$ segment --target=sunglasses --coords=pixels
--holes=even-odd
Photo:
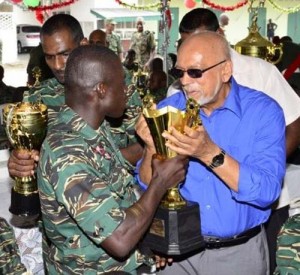
[[[184,70],[177,68],[176,67],[172,69],[172,73],[178,78],[182,78],[183,77],[185,72],[187,73],[189,77],[194,78],[201,78],[204,72],[205,72],[227,61],[225,60],[224,60],[220,62],[207,68],[202,70],[200,69],[190,69]]]

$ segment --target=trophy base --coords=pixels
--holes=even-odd
[[[26,217],[36,216],[40,214],[40,203],[39,196],[37,192],[28,195],[24,195],[17,192],[12,187],[11,194],[11,204],[9,210],[12,214],[19,216]]]
[[[143,242],[151,249],[156,252],[167,255],[182,255],[204,247],[204,241],[201,232],[201,226],[199,218],[200,216],[198,204],[193,202],[187,202],[187,205],[179,209],[168,209],[162,206],[159,206],[149,230],[145,236]]]

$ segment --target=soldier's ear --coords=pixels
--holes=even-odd
[[[97,94],[100,99],[104,99],[106,95],[106,85],[103,83],[99,82],[96,86],[96,90]]]

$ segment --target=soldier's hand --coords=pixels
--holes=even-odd
[[[39,159],[39,151],[33,150],[31,152],[24,150],[13,150],[8,161],[8,170],[11,177],[19,177],[32,176],[35,172],[36,167]]]
[[[147,124],[145,119],[143,115],[141,115],[138,120],[135,127],[137,133],[143,141],[148,150],[152,150],[155,151],[155,149],[153,139],[150,133],[150,131]]]
[[[154,154],[152,160],[152,179],[150,183],[158,181],[159,187],[165,189],[164,192],[168,189],[176,186],[183,181],[185,177],[189,159],[186,156],[178,155],[176,157],[164,159],[158,155]]]
[[[165,267],[168,263],[170,265],[173,261],[173,259],[171,258],[166,258],[161,256],[155,255],[155,257],[156,269],[158,270]]]

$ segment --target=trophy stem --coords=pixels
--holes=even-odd
[[[173,187],[175,188],[169,188],[167,191],[167,192],[161,202],[161,206],[168,209],[179,209],[187,205],[187,203],[182,197],[179,192],[178,187]]]
[[[14,190],[20,194],[27,196],[33,193],[37,193],[38,188],[36,179],[34,177],[28,176],[29,177],[24,177],[20,178],[16,177],[15,180]]]

